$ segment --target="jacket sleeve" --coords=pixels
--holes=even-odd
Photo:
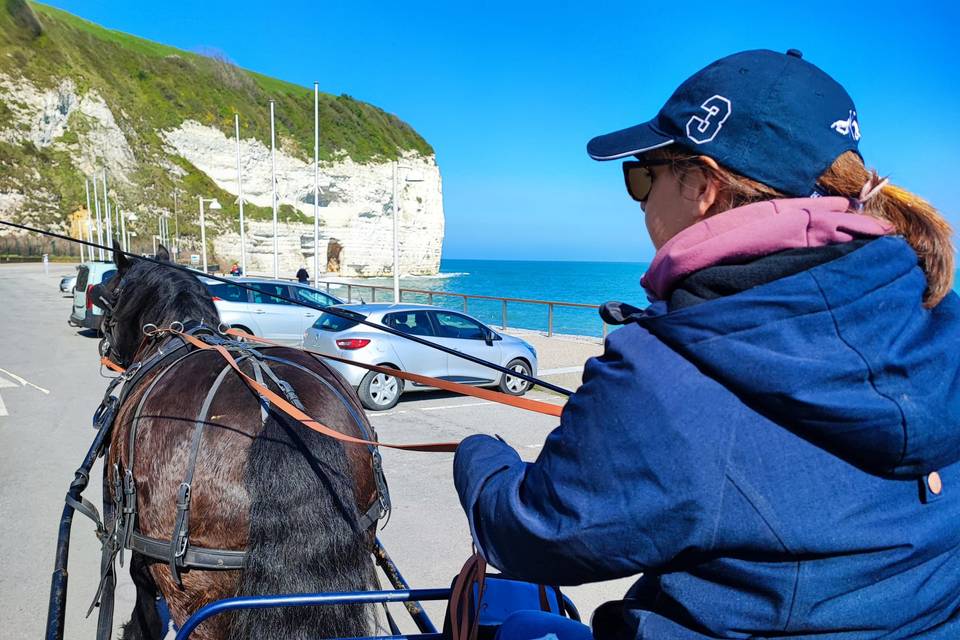
[[[553,584],[577,584],[622,577],[661,567],[684,550],[709,548],[716,525],[729,428],[711,421],[708,399],[696,396],[705,378],[701,373],[635,324],[611,334],[602,357],[587,361],[582,387],[568,400],[559,425],[548,437],[537,461],[526,464],[509,445],[483,434],[463,440],[454,459],[454,480],[476,544],[489,562],[514,578]]]

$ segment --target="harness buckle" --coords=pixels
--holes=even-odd
[[[391,511],[391,503],[387,481],[382,466],[382,459],[378,450],[372,451],[372,464],[380,508],[378,519],[388,517]]]
[[[184,482],[179,487],[176,506],[177,508],[177,527],[175,533],[175,538],[173,541],[174,549],[173,558],[181,558],[185,554],[188,543],[188,519],[187,514],[191,496],[191,484]]]
[[[184,482],[179,486],[177,501],[176,505],[178,509],[184,511],[189,509],[189,505],[191,489],[191,484]]]
[[[139,361],[130,365],[124,372],[120,377],[126,381],[128,381],[132,379],[136,373],[140,370],[143,365],[143,361]]]
[[[181,558],[185,555],[188,545],[188,535],[185,531],[178,539],[177,543],[177,547],[174,554],[174,558]]]

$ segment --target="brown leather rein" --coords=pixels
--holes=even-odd
[[[209,344],[179,328],[169,327],[152,331],[147,335],[156,336],[165,333],[174,334],[200,350],[215,350],[249,387],[280,410],[310,429],[345,443],[423,452],[454,452],[459,443],[455,442],[396,444],[366,440],[344,434],[317,421],[282,397],[243,372],[229,351],[221,345]],[[539,413],[559,417],[563,406],[523,398],[390,368],[364,364],[302,348],[291,347],[232,328],[223,333],[239,338],[271,346],[293,348],[318,356],[402,379]],[[125,369],[104,355],[100,363],[116,372],[123,373]]]

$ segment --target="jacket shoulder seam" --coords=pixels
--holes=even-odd
[[[902,406],[890,395],[880,390],[876,384],[875,373],[864,355],[850,342],[843,336],[833,308],[828,299],[824,290],[815,274],[811,273],[812,278],[818,289],[826,310],[829,314],[837,337],[847,348],[859,358],[867,372],[867,376],[870,386],[878,396],[886,399],[894,405],[899,413],[900,419],[902,438],[901,452],[897,459],[898,463],[902,461],[906,454],[908,444],[907,440],[906,417]]]

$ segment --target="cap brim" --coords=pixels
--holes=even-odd
[[[600,161],[613,160],[645,152],[674,143],[673,139],[660,133],[654,129],[651,121],[642,124],[596,137],[589,141],[587,145],[587,151],[591,158]]]

